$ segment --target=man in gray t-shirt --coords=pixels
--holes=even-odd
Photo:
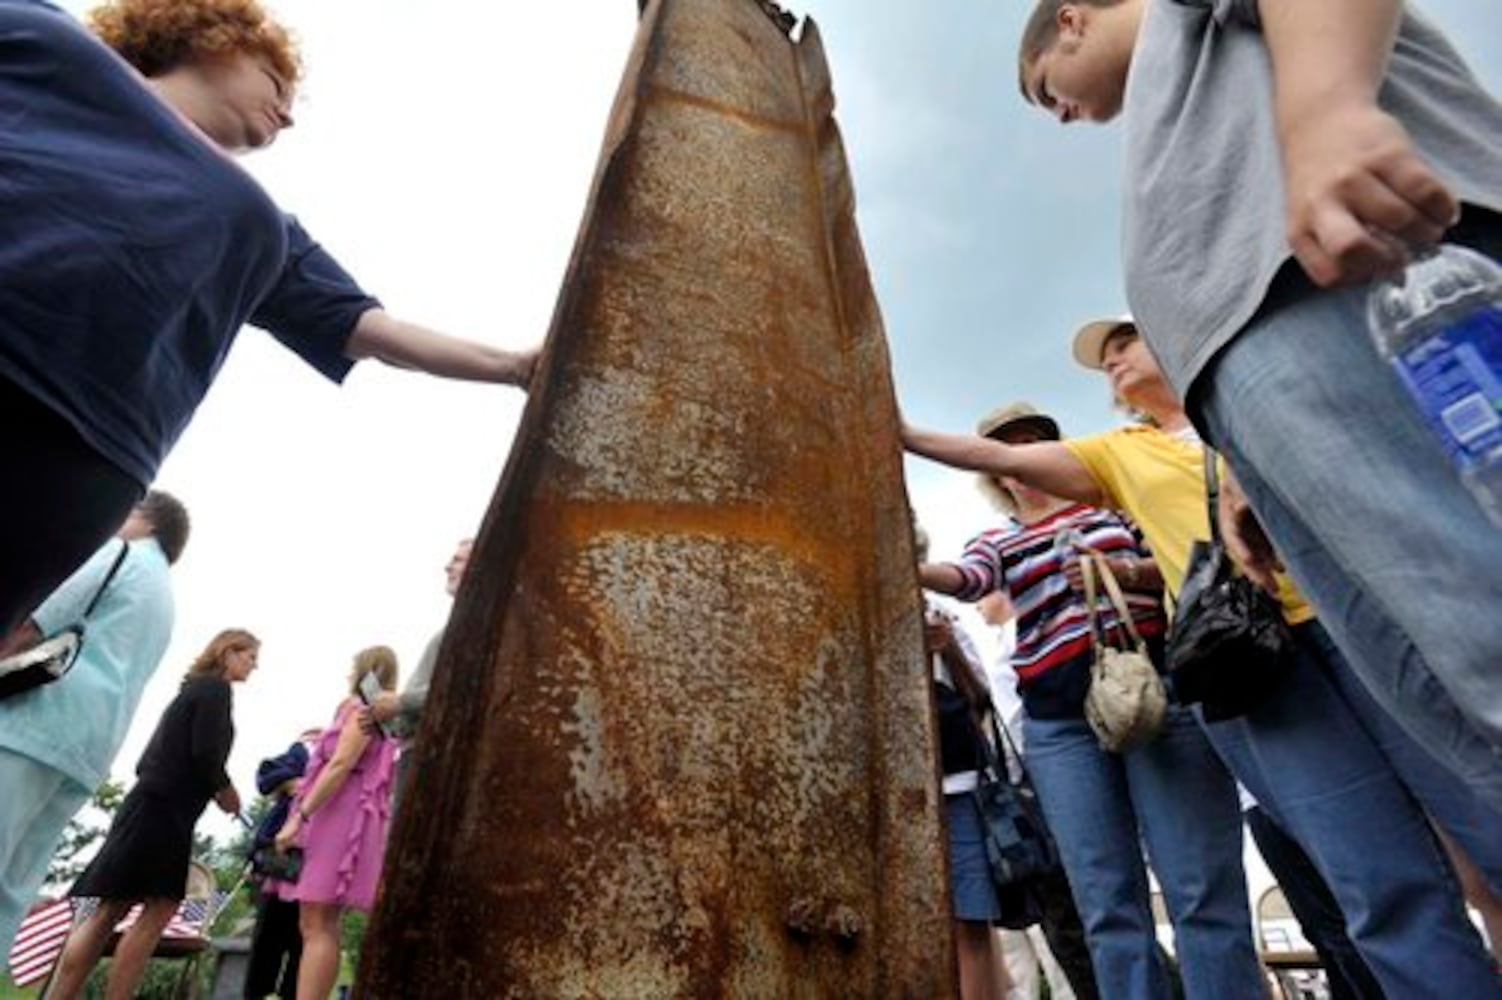
[[[1399,0],[1042,0],[1023,34],[1019,71],[1026,98],[1063,120],[1126,118],[1125,235],[1127,293],[1142,333],[1206,439],[1223,451],[1238,479],[1222,495],[1222,518],[1232,548],[1254,577],[1266,577],[1276,557],[1254,529],[1257,518],[1369,689],[1416,738],[1497,808],[1502,808],[1502,671],[1502,537],[1461,485],[1431,432],[1370,343],[1364,304],[1372,278],[1400,266],[1409,248],[1448,239],[1502,260],[1502,105],[1485,91],[1441,32]]]
[[[398,769],[397,794],[398,800],[410,770],[411,755],[430,687],[435,661],[444,636],[444,630],[440,629],[427,644],[417,666],[400,693],[388,692],[379,695],[362,711],[361,724],[369,732],[379,724],[390,724],[404,741]],[[474,538],[465,538],[459,542],[445,569],[445,589],[450,597],[455,596],[466,574],[474,542]]]

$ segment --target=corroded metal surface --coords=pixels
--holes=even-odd
[[[756,0],[655,0],[645,9],[535,388],[449,630],[362,967],[360,996],[393,1000],[415,997],[944,997],[954,992],[935,757],[887,348],[853,220],[853,197],[820,41],[811,23],[793,43]]]

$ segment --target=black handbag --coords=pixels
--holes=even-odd
[[[1019,930],[1037,923],[1042,916],[1031,890],[1038,882],[1057,873],[1061,867],[1059,855],[1019,752],[1004,729],[998,725],[996,709],[987,701],[991,740],[980,730],[977,735],[985,761],[972,794],[982,821],[984,847],[992,880],[1002,903],[1001,926]],[[1019,777],[1014,780],[1008,765],[1007,752],[1017,760]]]
[[[274,844],[267,844],[255,848],[251,856],[251,867],[253,875],[261,879],[269,878],[288,883],[296,883],[300,876],[304,860],[304,849],[293,845],[284,852],[277,849]]]
[[[1205,448],[1205,467],[1211,539],[1194,542],[1166,648],[1166,658],[1174,701],[1184,705],[1199,704],[1204,720],[1213,722],[1242,716],[1259,705],[1282,684],[1296,664],[1295,645],[1278,600],[1237,572],[1224,547],[1217,519],[1219,484],[1215,452]]]
[[[129,543],[122,540],[121,550],[78,621],[69,625],[27,649],[0,660],[0,700],[58,680],[71,669],[81,651],[85,638],[85,622],[92,613],[129,553]]]

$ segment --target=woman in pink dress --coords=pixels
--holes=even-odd
[[[372,907],[381,869],[389,821],[396,741],[363,733],[359,723],[360,691],[364,678],[373,677],[383,691],[396,688],[397,660],[391,649],[380,645],[357,653],[350,676],[350,694],[342,701],[330,726],[320,735],[311,755],[306,778],[276,839],[278,850],[301,847],[305,855],[297,882],[281,886],[281,898],[299,902],[303,952],[298,974],[297,1000],[323,1000],[330,995],[339,971],[339,926],[346,907],[366,911]]]

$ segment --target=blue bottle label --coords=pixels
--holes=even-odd
[[[1490,305],[1471,312],[1393,358],[1393,364],[1401,380],[1442,439],[1453,460],[1464,469],[1502,459],[1502,305]]]

